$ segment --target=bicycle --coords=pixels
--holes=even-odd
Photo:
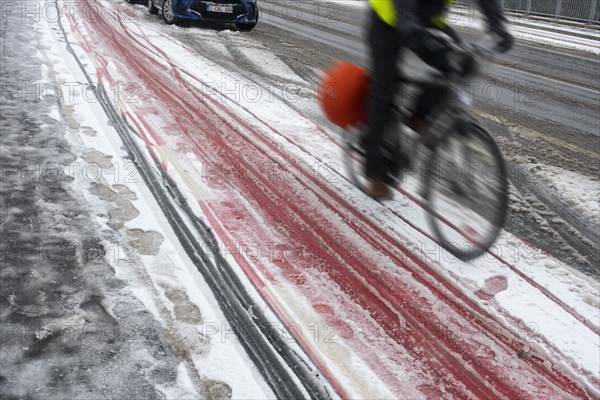
[[[403,169],[395,176],[395,186],[399,186],[408,175],[417,173],[420,177],[421,188],[418,192],[424,201],[422,205],[427,212],[429,223],[436,241],[454,256],[464,261],[471,261],[485,253],[495,242],[507,217],[508,187],[506,167],[503,157],[496,143],[471,112],[469,99],[462,96],[455,102],[450,98],[438,106],[429,124],[427,137],[421,136],[406,126],[408,115],[407,109],[397,108],[395,117],[400,127],[386,134],[384,150],[391,161],[408,161],[409,167]],[[342,130],[344,160],[349,177],[355,186],[364,191],[367,180],[361,175],[365,155],[361,145],[362,135],[364,131],[360,126]],[[415,85],[421,88],[427,85],[453,85],[464,87],[466,82],[438,75],[431,75],[425,78],[410,78],[403,74],[400,79],[406,86]],[[480,47],[472,46],[469,50],[479,58],[486,57],[490,54]]]

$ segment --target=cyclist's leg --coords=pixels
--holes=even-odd
[[[382,181],[387,180],[388,173],[386,164],[381,151],[384,138],[385,129],[393,119],[395,96],[398,88],[397,69],[397,64],[401,49],[400,41],[396,30],[384,22],[372,12],[368,41],[370,45],[371,55],[371,64],[372,84],[371,95],[369,100],[367,121],[368,127],[366,141],[366,168],[365,172],[368,178],[374,181],[378,180]]]

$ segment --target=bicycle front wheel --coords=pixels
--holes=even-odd
[[[501,153],[491,136],[481,127],[473,123],[459,123],[444,137],[436,147],[426,175],[426,195],[429,222],[438,243],[457,258],[466,261],[470,261],[484,254],[495,242],[506,218],[508,195],[508,184],[505,164]]]

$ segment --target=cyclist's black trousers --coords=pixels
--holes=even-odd
[[[397,63],[403,52],[403,46],[397,31],[379,18],[376,14],[372,11],[368,38],[371,55],[371,94],[368,105],[367,118],[368,127],[366,141],[366,168],[365,172],[368,178],[388,180],[388,173],[386,164],[381,151],[386,128],[393,129],[394,105],[394,100],[399,88]]]
[[[371,55],[371,76],[372,82],[370,99],[368,105],[367,122],[368,128],[366,138],[366,176],[371,179],[381,179],[389,183],[398,166],[384,159],[382,148],[386,133],[395,135],[398,128],[394,120],[395,113],[394,109],[395,99],[400,88],[397,65],[404,53],[404,46],[402,33],[380,19],[376,14],[372,11],[368,38]],[[423,90],[419,96],[415,111],[419,116],[425,119],[435,107],[446,99],[450,91],[437,87]],[[445,57],[436,57],[436,54],[429,54],[425,57],[419,45],[420,38],[417,30],[412,32],[411,40],[406,40],[408,46],[428,63],[437,67],[443,67],[445,63]],[[411,151],[410,148],[403,151]]]

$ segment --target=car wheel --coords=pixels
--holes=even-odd
[[[158,14],[159,10],[155,5],[154,6],[153,0],[148,0],[148,12],[153,15],[154,15]]]
[[[236,28],[237,27],[239,31],[245,32],[249,32],[253,30],[257,24],[259,19],[259,12],[260,11],[256,10],[256,22],[249,24],[236,24]]]
[[[163,14],[163,18],[166,23],[170,25],[174,24],[177,22],[177,18],[175,17],[172,5],[172,0],[166,0],[163,4],[162,10]]]

